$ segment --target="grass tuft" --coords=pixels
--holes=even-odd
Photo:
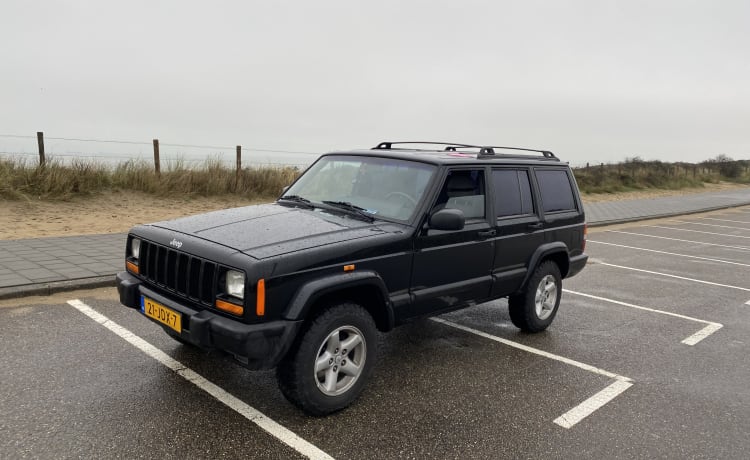
[[[32,164],[25,159],[0,158],[0,198],[15,200],[32,199],[55,200],[66,200],[78,196],[84,196],[107,191],[138,191],[161,196],[218,196],[230,194],[250,198],[274,198],[301,173],[297,167],[261,167],[244,168],[237,174],[236,170],[223,166],[219,159],[211,158],[198,167],[188,168],[182,160],[170,162],[160,175],[156,174],[152,165],[145,161],[129,160],[113,167],[94,161],[77,159],[67,164],[54,158],[48,159],[45,165]]]
[[[665,163],[658,161],[644,161],[637,157],[620,163],[599,165],[574,168],[575,177],[580,189],[584,193],[614,193],[650,189],[672,190],[703,187],[707,183],[729,182],[750,184],[750,161],[744,160],[734,161],[727,157],[722,157],[697,164],[685,163]]]

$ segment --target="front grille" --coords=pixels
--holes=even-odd
[[[171,248],[142,240],[140,250],[139,274],[147,281],[174,294],[205,305],[212,307],[216,294],[216,286],[218,285],[219,265],[207,260],[177,251]]]

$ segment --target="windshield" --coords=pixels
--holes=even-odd
[[[331,155],[323,157],[307,170],[284,194],[281,198],[294,197],[305,199],[313,203],[329,203],[350,204],[375,218],[381,217],[405,221],[411,219],[436,169],[435,166],[422,163],[388,158]]]

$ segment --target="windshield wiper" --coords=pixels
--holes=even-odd
[[[374,216],[366,210],[366,209],[348,202],[342,201],[335,201],[323,200],[322,203],[347,211],[351,214],[356,215],[365,219],[370,222],[375,220]]]
[[[279,198],[278,200],[282,200],[301,204],[311,209],[315,207],[311,201],[305,198],[298,195],[287,195]]]

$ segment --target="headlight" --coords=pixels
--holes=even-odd
[[[141,240],[136,238],[132,238],[130,247],[131,251],[131,256],[136,259],[139,259],[140,247]]]
[[[225,280],[225,289],[227,294],[244,300],[245,277],[244,273],[232,270],[226,271]]]

